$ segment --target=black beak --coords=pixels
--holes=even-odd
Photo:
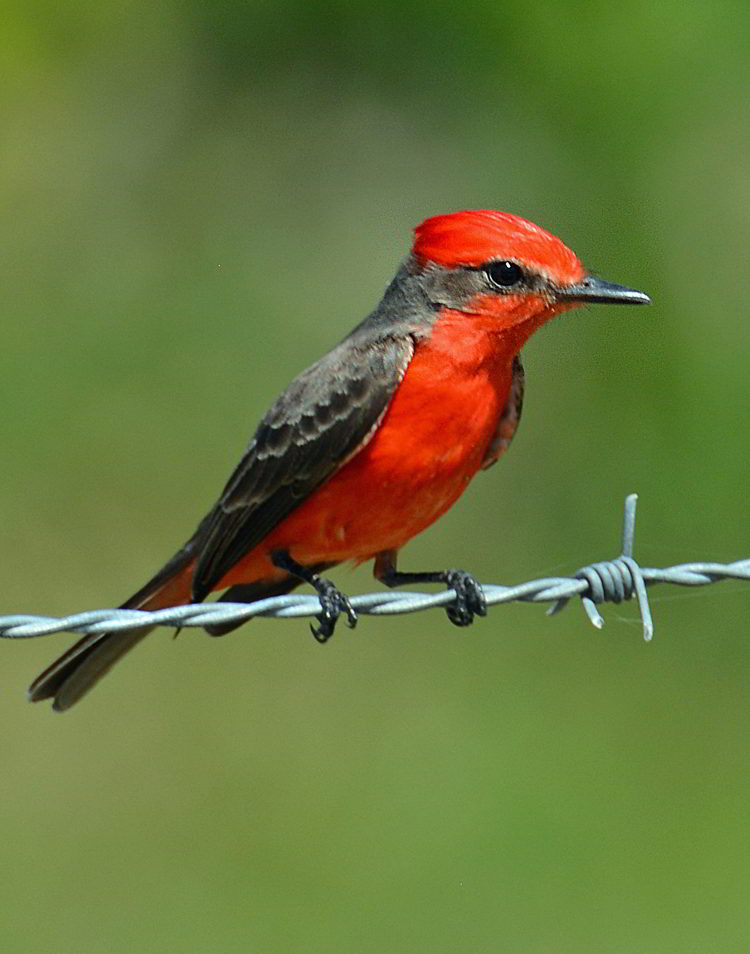
[[[570,285],[558,290],[557,297],[563,301],[586,303],[621,304],[629,304],[644,305],[652,303],[650,297],[641,291],[599,279],[588,275],[583,281],[575,285]]]

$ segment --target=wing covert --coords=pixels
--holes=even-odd
[[[498,420],[495,434],[486,451],[481,468],[486,469],[494,465],[497,461],[508,449],[520,422],[523,404],[525,385],[525,374],[520,355],[516,355],[513,360],[511,385],[507,401],[502,413]]]
[[[241,557],[261,542],[272,530],[370,439],[403,377],[414,352],[414,342],[409,335],[357,344],[347,339],[292,382],[263,418],[247,451],[226,486],[218,502],[200,526],[195,539],[198,557],[193,584],[194,599],[202,600]]]

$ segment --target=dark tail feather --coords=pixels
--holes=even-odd
[[[53,697],[53,709],[63,711],[77,702],[109,671],[116,662],[142,640],[154,627],[149,626],[130,631],[87,635],[80,640],[35,679],[29,690],[29,699],[34,702]],[[156,609],[189,601],[191,594],[193,548],[190,543],[181,550],[142,588],[121,606],[126,609]]]
[[[63,711],[75,704],[114,666],[116,662],[142,640],[155,627],[147,626],[136,630],[87,635],[77,642],[34,680],[29,690],[29,699],[34,702],[53,697],[53,710]],[[192,539],[143,587],[122,605],[123,609],[157,609],[189,602],[192,595],[192,566],[194,559],[194,547]],[[220,597],[220,601],[249,602],[289,593],[303,582],[291,575],[276,581],[260,581],[232,586]],[[243,625],[243,621],[205,626],[206,631],[213,636],[221,636]],[[330,563],[310,567],[314,573],[322,572],[336,564]]]

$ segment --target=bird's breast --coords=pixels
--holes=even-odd
[[[449,493],[454,484],[471,478],[480,467],[484,453],[494,434],[510,389],[512,356],[495,356],[488,346],[481,348],[476,341],[448,342],[432,338],[418,346],[404,379],[396,393],[376,435],[358,456],[361,467],[379,474],[390,482],[418,482],[427,497]]]
[[[276,528],[260,547],[265,552],[278,548],[288,549],[297,561],[307,564],[366,559],[384,550],[397,549],[443,514],[460,496],[481,466],[510,392],[512,356],[479,335],[452,341],[449,335],[433,335],[431,339],[418,343],[409,367],[374,435],[359,452]]]

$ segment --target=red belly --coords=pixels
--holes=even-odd
[[[438,335],[418,348],[405,377],[375,435],[364,448],[294,511],[220,581],[217,587],[281,575],[270,563],[269,554],[275,549],[287,549],[295,560],[305,565],[365,560],[384,550],[396,550],[426,528],[455,503],[479,469],[509,394],[512,355],[487,361],[487,348],[470,350],[464,330],[460,353]]]

